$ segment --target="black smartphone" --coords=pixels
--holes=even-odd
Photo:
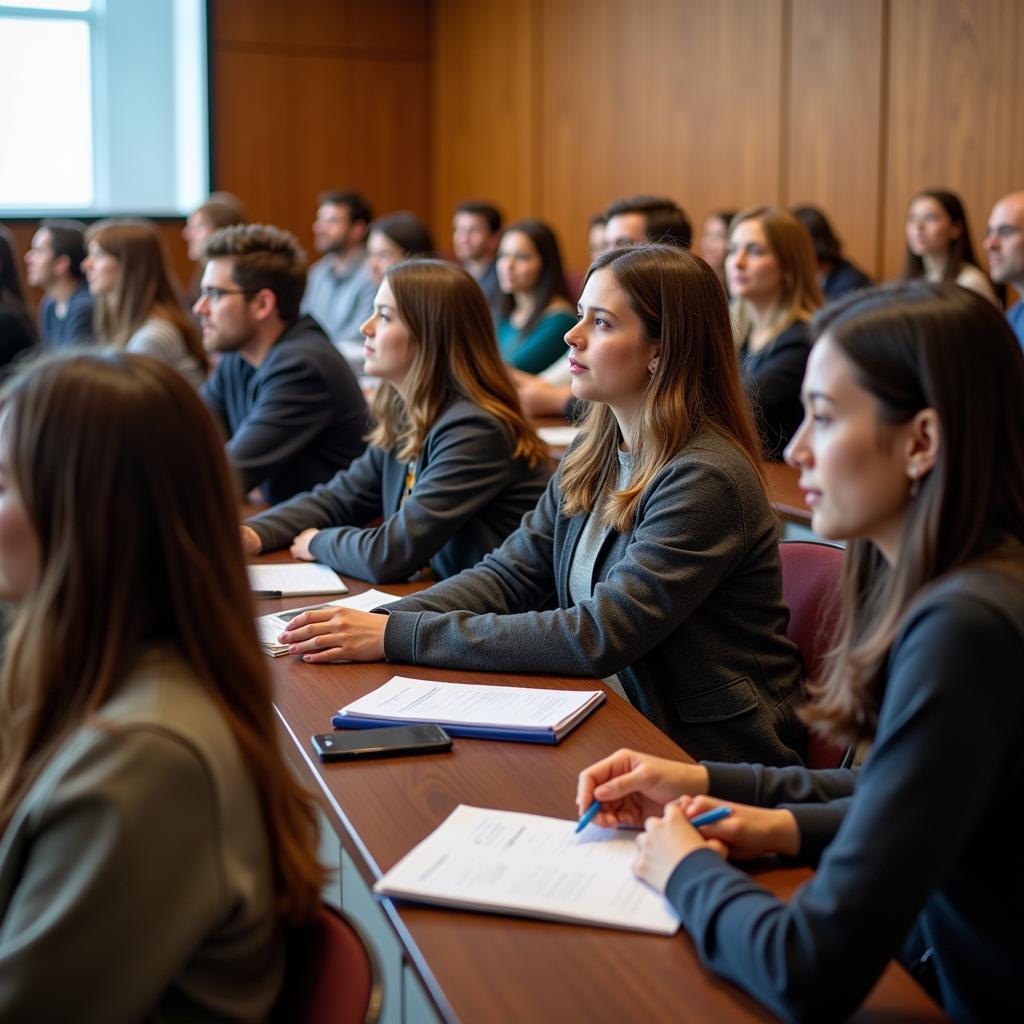
[[[451,738],[445,730],[436,724],[424,724],[370,729],[341,730],[330,733],[312,735],[311,740],[314,750],[322,761],[330,761],[421,753],[441,752],[450,750],[452,743]]]

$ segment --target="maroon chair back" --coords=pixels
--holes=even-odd
[[[287,939],[285,982],[272,1019],[276,1022],[303,1022],[307,1024],[374,1024],[379,1018],[382,999],[381,979],[376,958],[358,927],[341,912],[324,904],[314,922],[306,928],[292,930]]]
[[[841,547],[819,542],[792,541],[780,543],[783,596],[790,610],[788,636],[797,645],[803,661],[806,679],[815,680],[820,678],[824,655],[835,642],[840,603],[839,587],[844,553]],[[809,768],[835,768],[843,762],[846,752],[844,748],[821,739],[812,731],[808,740],[807,763]]]

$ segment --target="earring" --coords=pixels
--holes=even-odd
[[[910,476],[910,486],[909,493],[912,498],[918,495],[920,488],[920,482],[918,478],[918,472],[916,466],[911,466],[908,471],[908,475]]]

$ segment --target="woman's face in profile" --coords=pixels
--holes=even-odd
[[[41,556],[38,537],[25,508],[19,489],[10,469],[7,444],[4,433],[0,430],[0,601],[17,601],[25,597],[36,583],[40,574]]]
[[[88,254],[82,265],[88,284],[90,292],[95,295],[113,292],[116,288],[120,279],[120,263],[117,258],[104,250],[95,241],[91,241],[88,246]]]
[[[952,219],[941,204],[934,197],[922,196],[913,200],[908,210],[906,225],[906,236],[909,249],[915,256],[942,256],[948,253],[953,242],[961,233],[961,228]]]
[[[853,364],[825,334],[811,350],[803,386],[804,419],[786,451],[786,462],[800,470],[800,486],[812,511],[812,529],[823,537],[839,540],[866,539],[875,542],[886,555],[897,547],[911,498],[907,457],[914,423],[893,426],[882,422],[878,399],[859,384]]]
[[[726,272],[729,289],[732,295],[755,301],[773,302],[782,295],[782,269],[778,259],[770,247],[762,224],[758,219],[752,218],[739,222],[730,236],[726,257]]]

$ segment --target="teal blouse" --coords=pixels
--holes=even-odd
[[[506,363],[515,368],[534,374],[540,373],[565,354],[566,348],[563,335],[576,323],[576,315],[563,309],[545,314],[525,336],[506,318],[499,323],[497,330],[500,352]]]

